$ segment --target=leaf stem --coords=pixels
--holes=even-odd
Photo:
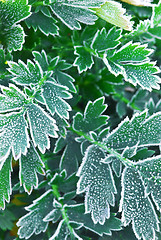
[[[88,135],[83,132],[75,130],[74,128],[70,126],[68,129],[80,136],[82,137],[82,136],[87,140],[92,143],[98,146],[110,154],[115,156],[116,157],[126,166],[136,168],[136,167],[133,163],[133,162],[128,159],[124,157],[116,151],[114,149],[110,148],[108,148],[105,144],[101,142],[95,141]]]

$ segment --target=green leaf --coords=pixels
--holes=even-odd
[[[151,20],[152,26],[153,28],[156,24],[156,26],[160,26],[161,24],[161,2],[159,1],[158,5],[153,5],[153,11]]]
[[[107,106],[108,105],[104,104],[104,97],[100,97],[102,98],[97,99],[93,102],[89,101],[85,109],[84,114],[78,113],[74,116],[73,127],[75,130],[85,132],[93,131],[100,128],[102,126],[106,124],[108,117],[107,115],[100,115],[106,110]]]
[[[103,236],[103,234],[110,235],[112,234],[111,230],[115,231],[117,231],[121,230],[121,221],[113,215],[109,216],[111,217],[105,221],[104,225],[96,224],[93,223],[89,214],[84,214],[85,211],[84,204],[77,204],[75,205],[70,205],[65,207],[65,209],[69,218],[71,224],[72,223],[81,223],[83,227],[96,233],[101,236]]]
[[[74,29],[80,30],[81,28],[81,26],[79,22],[90,25],[94,24],[97,19],[97,18],[91,10],[86,7],[79,6],[79,1],[77,5],[73,6],[71,3],[71,1],[66,1],[66,3],[63,3],[62,1],[60,2],[56,2],[52,4],[50,4],[50,7],[54,14],[66,25],[71,29],[73,30]]]
[[[159,231],[158,219],[153,206],[149,197],[145,195],[145,190],[142,179],[138,172],[135,169],[125,168],[122,178],[122,191],[121,198],[120,211],[122,211],[122,221],[124,224],[124,226],[127,226],[132,220],[132,224],[133,230],[137,238],[137,239],[141,239],[142,236],[144,240],[155,239],[155,230]]]
[[[4,231],[11,230],[14,226],[14,222],[16,219],[17,218],[13,215],[12,211],[11,211],[7,209],[6,209],[2,211],[1,209],[0,216],[0,228]]]
[[[152,197],[153,200],[156,205],[158,210],[160,210],[161,208],[161,156],[159,155],[154,157],[145,159],[146,160],[138,161],[135,165],[136,167],[146,184],[146,192],[147,194],[151,193]]]
[[[65,138],[61,137],[58,139],[55,145],[54,153],[57,153],[65,147],[65,148],[62,154],[61,153],[61,158],[59,166],[61,171],[62,170],[65,169],[67,173],[68,176],[72,174],[78,170],[78,164],[82,158],[82,156],[80,150],[80,144],[77,142],[75,140],[76,135],[75,135],[68,131]],[[74,152],[73,150],[74,148]]]
[[[57,25],[56,24],[55,25],[56,21],[53,17],[49,16],[46,16],[43,12],[39,11],[40,12],[34,12],[26,21],[27,26],[30,28],[32,27],[36,32],[38,28],[43,34],[45,34],[46,36],[53,35],[57,35],[59,34],[58,29],[59,29]]]
[[[91,69],[91,68],[94,63],[92,55],[88,52],[84,46],[74,46],[75,51],[74,52],[75,55],[79,55],[78,56],[75,60],[73,64],[73,66],[79,67],[78,68],[78,72],[81,73],[84,71],[87,71],[87,69]]]
[[[135,43],[129,42],[118,50],[119,51],[115,52],[113,56],[104,56],[104,62],[105,64],[108,68],[110,72],[117,76],[120,74],[124,75],[125,80],[131,83],[135,86],[138,84],[144,89],[151,91],[153,89],[151,88],[160,89],[159,85],[157,84],[161,82],[161,81],[160,77],[155,74],[160,73],[160,72],[159,68],[155,66],[155,62],[150,62],[148,56],[153,52],[151,51],[153,50],[145,48],[148,46],[144,45],[140,45],[140,43]]]
[[[14,51],[21,50],[24,42],[24,39],[25,35],[23,29],[20,25],[15,25],[19,22],[25,19],[30,16],[30,6],[27,5],[27,0],[20,0],[18,1],[9,0],[5,1],[0,1],[0,11],[1,21],[0,32],[1,30],[0,36],[3,45],[8,48],[9,51],[16,50]]]
[[[35,147],[38,146],[39,150],[43,153],[45,153],[45,150],[50,148],[50,144],[49,137],[50,136],[56,139],[57,135],[56,131],[58,130],[56,124],[55,126],[55,121],[54,119],[50,117],[50,115],[45,112],[41,107],[35,104],[30,104],[28,107],[27,115],[28,117],[30,128],[31,136]]]
[[[98,146],[92,145],[87,148],[83,161],[79,169],[77,174],[80,178],[77,185],[77,193],[86,192],[85,201],[85,213],[91,213],[92,219],[95,225],[99,222],[102,226],[105,222],[105,220],[110,218],[110,208],[109,203],[112,207],[115,204],[114,195],[117,192],[111,170],[110,165],[100,162],[105,158],[105,153]]]
[[[113,1],[106,1],[100,8],[94,9],[93,10],[95,11],[96,15],[108,22],[124,29],[130,31],[132,30],[132,24],[134,24],[130,21],[131,17],[124,15],[126,11],[122,6],[120,3]]]
[[[4,113],[5,112],[18,110],[22,108],[22,107],[26,102],[26,98],[23,92],[18,89],[15,85],[11,84],[9,84],[9,87],[7,87],[1,86],[1,90],[3,94],[0,94],[0,103],[1,101],[0,108],[0,113]]]
[[[12,113],[4,115],[0,115],[0,133],[1,131],[0,140],[0,158],[3,159],[7,158],[11,150],[13,155],[14,159],[18,159],[23,153],[25,155],[29,146],[29,137],[27,131],[27,123],[24,117],[24,112],[19,112],[21,113]]]
[[[69,114],[68,111],[71,111],[71,107],[70,106],[64,99],[68,99],[72,97],[72,95],[67,91],[68,89],[67,87],[60,85],[50,81],[47,81],[43,86],[43,97],[44,97],[47,108],[49,110],[52,115],[56,112],[61,118],[69,118]]]
[[[91,47],[92,48],[98,51],[98,52],[102,52],[106,50],[115,48],[120,44],[119,40],[121,37],[121,29],[117,29],[114,27],[113,26],[107,33],[105,28],[102,28],[100,32],[100,30],[98,30],[94,37],[92,42]]]
[[[18,234],[20,238],[24,238],[27,239],[31,237],[34,234],[38,235],[39,234],[42,232],[45,232],[48,226],[48,222],[44,222],[43,220],[47,214],[51,211],[53,203],[53,195],[52,190],[48,190],[48,191],[32,202],[34,203],[27,207],[25,207],[25,209],[30,212],[29,213],[20,218],[18,222],[17,221],[17,226],[20,227],[18,231]]]
[[[5,201],[8,202],[10,201],[10,196],[12,191],[11,184],[11,179],[12,163],[12,159],[10,154],[7,159],[4,161],[3,166],[1,163],[0,176],[0,208],[4,209],[5,207]],[[1,220],[1,216],[0,218]]]
[[[130,121],[128,117],[127,117],[120,123],[116,129],[115,129],[104,139],[108,147],[118,149],[123,149],[128,146],[129,147],[131,147],[137,145],[142,147],[145,146],[153,146],[160,145],[161,127],[160,129],[161,118],[161,114],[160,112],[156,113],[149,117],[147,117],[147,111],[144,111],[139,114],[135,114]]]
[[[43,78],[43,74],[42,70],[40,66],[37,61],[35,64],[31,61],[29,60],[27,61],[27,65],[23,62],[20,60],[19,59],[18,64],[14,62],[10,61],[8,63],[10,67],[8,70],[11,74],[12,73],[15,77],[12,78],[13,81],[20,85],[25,85],[36,84]]]
[[[35,148],[31,145],[26,155],[22,155],[19,161],[20,167],[19,177],[20,179],[20,185],[24,185],[23,186],[25,190],[28,194],[31,194],[33,187],[36,188],[38,187],[38,180],[37,173],[42,174],[44,175],[45,173],[43,169],[44,165],[42,161]]]

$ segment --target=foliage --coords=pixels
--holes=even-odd
[[[152,240],[161,239],[160,227],[161,195],[161,95],[160,85],[161,45],[161,0],[123,0],[119,1],[113,0],[43,0],[0,0],[0,239],[59,240],[75,240],[135,239]]]

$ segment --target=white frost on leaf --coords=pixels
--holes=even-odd
[[[81,193],[86,192],[85,199],[85,213],[91,213],[93,222],[96,224],[98,222],[103,225],[107,217],[107,220],[110,216],[110,206],[108,205],[114,206],[115,202],[114,195],[117,191],[115,185],[111,169],[109,164],[105,164],[100,161],[105,158],[105,153],[98,146],[92,145],[87,148],[83,161],[79,169],[77,174],[80,178],[77,185],[77,194]]]
[[[141,239],[143,237],[144,240],[150,240],[148,239],[154,240],[156,235],[155,236],[155,231],[159,231],[159,224],[158,226],[159,221],[154,208],[150,199],[145,193],[145,189],[143,181],[141,177],[138,172],[134,169],[129,168],[125,168],[122,177],[122,191],[121,196],[120,207],[119,211],[121,212],[122,210],[122,221],[125,227],[131,222],[132,222],[132,227],[137,239]]]
[[[35,104],[30,104],[27,111],[27,114],[29,122],[31,135],[35,147],[38,146],[39,150],[43,153],[45,153],[45,150],[50,148],[50,143],[49,136],[54,137],[52,138],[57,138],[58,136],[56,132],[58,129],[55,123],[56,123],[54,119],[47,114],[41,107]]]

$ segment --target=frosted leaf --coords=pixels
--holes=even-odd
[[[161,211],[161,156],[160,155],[153,157],[145,159],[146,160],[138,161],[135,165],[140,174],[143,178],[146,183],[147,186],[146,191],[147,194],[151,193],[153,199],[157,207],[157,209]]]
[[[142,236],[144,240],[155,239],[155,230],[159,231],[158,219],[151,201],[148,196],[145,196],[145,190],[142,179],[137,171],[133,169],[127,168],[125,168],[122,177],[122,191],[121,196],[120,211],[122,211],[122,221],[125,227],[126,226],[132,221],[132,227],[137,239],[141,239]]]
[[[25,19],[30,16],[30,6],[27,5],[29,1],[25,0],[14,1],[12,0],[9,0],[5,1],[0,1],[0,14],[1,18],[0,35],[2,45],[10,51],[15,50],[21,50],[24,42],[24,39],[25,35],[23,29],[19,24],[17,26],[17,23]]]
[[[107,136],[104,140],[106,142],[107,146],[112,148],[119,149],[123,149],[128,146],[128,147],[132,147],[138,144],[138,146],[151,146],[160,145],[161,139],[161,114],[160,112],[156,113],[149,117],[147,117],[147,112],[145,111],[139,114],[135,114],[130,121],[128,117],[127,117],[119,124],[117,128],[116,128],[110,133]]]
[[[9,51],[15,50],[13,51],[22,50],[23,45],[25,41],[25,34],[23,30],[23,29],[19,23],[18,25],[14,26],[11,27],[6,33],[4,37],[4,41],[3,45],[8,48]]]
[[[12,191],[11,186],[11,179],[12,163],[12,159],[10,154],[9,156],[4,162],[0,170],[0,208],[4,209],[5,207],[5,201],[8,202],[10,201],[10,196]]]
[[[33,28],[35,32],[36,32],[38,28],[41,32],[47,36],[52,35],[54,35],[52,36],[60,34],[58,32],[59,27],[55,24],[56,22],[56,21],[53,17],[49,16],[46,16],[43,12],[39,11],[40,12],[33,12],[32,14],[26,21],[28,28]]]
[[[24,120],[24,115],[21,111],[20,113],[13,113],[4,115],[0,115],[0,158],[2,159],[6,158],[9,154],[11,149],[12,149],[12,153],[14,158],[17,159],[23,154],[25,155],[29,146],[29,137],[27,131],[27,123],[25,119]]]
[[[27,239],[31,237],[34,234],[38,235],[39,234],[42,232],[45,232],[48,226],[48,222],[44,222],[43,220],[45,217],[51,210],[53,206],[53,195],[52,190],[48,190],[48,191],[32,202],[34,203],[27,207],[25,207],[25,209],[30,212],[29,213],[20,218],[18,222],[17,221],[17,226],[20,227],[18,231],[18,234],[20,238],[24,238]]]
[[[24,155],[22,155],[19,161],[20,167],[19,175],[20,181],[20,185],[23,185],[24,189],[29,195],[32,191],[33,187],[37,188],[38,186],[38,180],[37,173],[42,174],[46,173],[43,171],[44,164],[41,159],[36,150],[31,144],[30,148],[29,148],[27,153],[24,157]]]
[[[31,7],[27,5],[28,3],[28,1],[26,0],[12,1],[14,0],[8,0],[6,1],[0,1],[0,10],[1,20],[3,24],[9,27],[10,26],[14,25],[14,24],[19,22],[27,18],[31,13],[30,14],[30,9]],[[6,16],[7,14],[7,18]]]
[[[152,26],[153,28],[156,24],[156,26],[161,26],[161,1],[159,1],[158,5],[154,5],[153,7],[153,11],[151,20]]]
[[[92,55],[88,52],[84,46],[74,46],[75,51],[74,52],[75,55],[78,55],[75,60],[73,64],[73,66],[79,67],[78,68],[78,72],[81,73],[84,71],[87,71],[87,69],[91,69],[91,67],[92,67],[94,63]]]
[[[107,33],[105,28],[102,28],[101,31],[99,29],[96,33],[94,37],[92,42],[91,47],[92,48],[100,52],[110,49],[116,48],[119,44],[120,43],[119,40],[121,37],[121,29],[117,29],[114,27],[113,26]]]
[[[48,115],[41,107],[35,104],[32,104],[28,106],[27,114],[29,122],[31,135],[35,148],[37,145],[39,149],[43,154],[45,151],[45,150],[50,148],[50,145],[49,136],[56,138],[57,137],[57,133],[56,132],[58,129],[56,125],[55,124],[55,120]]]
[[[50,238],[48,239],[51,240],[62,240],[60,239],[66,240],[70,239],[83,240],[83,239],[78,236],[75,232],[74,229],[71,228],[70,231],[64,219],[60,221],[56,231],[55,231],[54,235]]]
[[[25,85],[36,84],[43,78],[43,74],[42,70],[40,66],[37,61],[35,64],[31,61],[29,60],[27,61],[27,65],[23,62],[20,60],[19,59],[18,64],[14,62],[10,61],[9,60],[8,65],[11,67],[7,70],[13,75],[16,76],[12,78],[13,81],[20,85]]]
[[[102,163],[101,160],[105,158],[105,153],[98,147],[94,145],[92,145],[87,148],[83,161],[79,169],[77,174],[80,178],[77,185],[77,192],[78,194],[84,192],[86,192],[85,201],[85,210],[86,214],[91,212],[93,222],[96,224],[97,223],[104,224],[106,219],[110,218],[110,208],[109,204],[113,206],[114,206],[115,202],[114,199],[114,195],[117,191],[115,185],[110,166],[107,164]]]
[[[0,103],[1,101],[0,107],[0,111],[1,113],[5,112],[10,111],[21,109],[24,104],[26,103],[26,99],[24,94],[14,85],[13,84],[9,84],[9,88],[4,86],[1,86],[1,90],[3,94],[0,94]]]
[[[62,205],[54,199],[53,205],[53,209],[48,213],[50,214],[47,214],[43,220],[43,221],[47,222],[52,221],[53,223],[57,222],[62,215],[61,213],[61,209]]]
[[[122,6],[120,3],[113,1],[106,1],[100,8],[94,9],[93,10],[95,11],[96,15],[108,22],[124,29],[130,31],[132,30],[132,24],[134,24],[130,21],[131,17],[125,15],[126,11]]]
[[[80,1],[74,0],[57,0],[57,3],[60,3],[72,6],[79,7],[87,7],[91,8],[94,7],[98,7],[106,1],[104,0],[94,0],[96,1],[90,0],[78,0]],[[51,4],[52,3],[54,2],[55,4],[55,0],[50,0]]]
[[[45,100],[47,107],[47,108],[51,113],[52,115],[56,112],[62,119],[63,117],[68,119],[69,118],[69,114],[68,111],[71,111],[71,107],[70,106],[64,99],[68,99],[72,97],[72,95],[67,91],[68,89],[67,87],[63,86],[60,85],[50,81],[47,81],[43,87],[43,96]]]
[[[49,5],[54,14],[66,25],[71,29],[77,29],[77,30],[81,29],[81,26],[79,22],[90,25],[94,24],[97,19],[97,15],[96,17],[93,12],[87,8],[81,8],[83,7],[69,5],[62,3],[57,2]]]
[[[84,113],[85,114],[79,113],[78,113],[74,116],[73,127],[75,130],[85,132],[93,131],[99,128],[107,123],[108,117],[107,115],[102,115],[102,113],[106,110],[107,106],[108,105],[104,104],[104,97],[102,97],[97,99],[93,102],[89,101],[86,106]]]
[[[160,73],[160,69],[157,67],[155,62],[150,62],[149,58],[147,57],[153,52],[151,51],[153,50],[145,48],[148,46],[144,45],[140,45],[140,43],[135,43],[129,42],[124,46],[112,55],[114,56],[108,56],[108,54],[104,56],[104,62],[110,72],[117,76],[120,74],[124,75],[125,80],[131,83],[135,86],[138,84],[144,89],[151,91],[152,89],[153,88],[158,89],[160,88],[158,83],[161,83],[161,81],[160,77],[156,75],[156,74]]]
[[[49,64],[46,52],[43,50],[42,49],[41,53],[36,51],[33,51],[32,53],[34,57],[34,61],[39,63],[43,71],[47,71],[48,69]]]

